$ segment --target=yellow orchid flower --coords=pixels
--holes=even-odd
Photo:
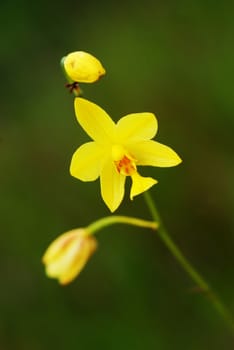
[[[86,52],[81,51],[77,51],[69,54],[62,60],[65,71],[69,78],[71,78],[74,82],[87,83],[91,83],[95,82],[101,78],[105,74],[105,70],[102,65],[100,61],[92,55]]]
[[[177,165],[181,162],[180,157],[170,148],[158,142],[151,140],[155,135],[157,131],[157,120],[154,114],[150,113],[140,113],[130,114],[122,118],[115,124],[105,111],[97,105],[83,98],[75,98],[75,111],[78,122],[86,132],[94,141],[86,143],[77,149],[72,158],[70,169],[71,175],[83,181],[95,181],[100,175],[101,190],[101,194],[104,201],[109,208],[113,213],[119,206],[123,198],[126,177],[130,176],[132,180],[130,195],[131,200],[135,196],[147,190],[158,182],[150,177],[142,177],[137,170],[137,166],[146,166],[169,167]]]
[[[97,245],[97,241],[94,237],[87,235],[86,229],[80,228],[69,231],[65,233],[60,236],[50,244],[43,257],[42,260],[46,267],[46,273],[48,277],[53,278],[57,278],[60,284],[66,284],[70,282],[78,275],[85,265],[89,258],[96,249]]]

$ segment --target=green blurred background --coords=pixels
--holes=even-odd
[[[155,234],[142,229],[117,226],[106,229],[98,235],[99,248],[79,277],[67,287],[60,287],[57,281],[46,279],[40,257],[48,245],[56,236],[69,229],[86,225],[98,218],[110,214],[100,198],[99,182],[83,183],[71,177],[68,172],[71,156],[76,148],[89,139],[76,122],[73,109],[73,98],[64,87],[65,81],[59,66],[60,58],[71,51],[82,50],[92,53],[102,61],[108,75],[96,84],[83,86],[87,98],[101,105],[116,120],[127,113],[146,111],[154,112],[160,121],[157,140],[174,148],[183,157],[183,164],[172,169],[144,168],[140,173],[155,176],[160,182],[151,191],[170,232],[185,254],[207,278],[234,314],[234,253],[233,220],[234,198],[234,172],[233,153],[234,107],[233,70],[234,2],[188,1],[133,1],[115,2],[100,0],[96,2],[64,1],[4,1],[0,4],[1,72],[0,134],[0,228],[0,266],[1,276],[0,299],[0,350],[88,349],[140,349],[179,350],[234,349],[233,338],[207,300],[201,294],[192,292],[194,286]],[[151,219],[141,195],[131,203],[127,195],[117,213]]]

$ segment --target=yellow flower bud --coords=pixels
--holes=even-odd
[[[92,83],[96,81],[101,78],[105,74],[105,70],[99,60],[90,54],[82,51],[76,51],[78,52],[73,52],[69,54],[63,59],[63,63],[65,71],[69,78],[76,82],[87,83]]]
[[[43,257],[42,260],[45,265],[46,269],[46,273],[48,277],[53,278],[57,278],[60,284],[66,284],[72,281],[81,271],[92,254],[96,249],[97,245],[97,241],[93,236],[87,235],[87,231],[83,228],[79,228],[67,232],[63,234],[56,239],[50,244]]]

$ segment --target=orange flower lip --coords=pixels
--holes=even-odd
[[[136,168],[135,163],[126,156],[125,156],[119,161],[115,161],[116,167],[118,172],[122,174],[127,176],[131,176],[136,170]]]

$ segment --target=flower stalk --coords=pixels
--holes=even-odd
[[[155,230],[158,228],[158,223],[154,221],[148,221],[133,217],[115,215],[102,218],[94,222],[88,226],[86,228],[86,234],[89,235],[97,233],[97,232],[106,227],[115,224],[126,224],[141,227],[147,228]]]
[[[97,220],[88,226],[83,228],[77,228],[66,232],[58,237],[50,244],[42,258],[43,263],[45,266],[46,273],[49,278],[56,278],[61,285],[66,285],[75,279],[83,269],[87,262],[95,251],[97,247],[97,241],[94,236],[97,232],[106,227],[115,224],[125,224],[157,230],[158,225],[155,221],[148,221],[132,217],[124,216],[109,216]]]
[[[157,230],[157,233],[159,237],[166,246],[170,252],[183,269],[188,275],[196,284],[203,293],[210,301],[213,305],[216,310],[230,328],[234,335],[234,321],[232,316],[227,308],[220,299],[214,292],[211,287],[205,279],[194,267],[184,255],[179,248],[174,242],[170,236],[163,223],[159,213],[155,204],[149,192],[149,191],[144,193],[145,201],[151,213],[153,219],[157,222],[159,226]]]

